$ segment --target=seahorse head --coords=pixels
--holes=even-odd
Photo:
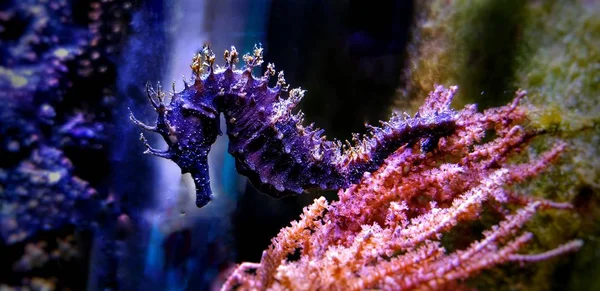
[[[262,65],[262,48],[256,46],[252,55],[244,55],[246,66],[244,70],[236,70],[235,65],[238,61],[238,54],[235,47],[231,47],[231,51],[226,50],[223,56],[226,63],[224,67],[214,66],[215,56],[206,45],[202,51],[195,55],[190,66],[193,74],[193,84],[189,84],[184,80],[185,89],[176,93],[173,87],[173,97],[168,105],[163,105],[163,97],[160,90],[156,92],[149,90],[150,99],[159,114],[155,131],[161,134],[169,146],[168,155],[162,155],[177,164],[181,169],[183,173],[191,173],[196,187],[196,203],[199,208],[206,205],[212,197],[209,180],[208,161],[207,157],[211,146],[220,134],[219,113],[224,113],[225,117],[231,117],[232,112],[243,110],[252,115],[252,109],[241,103],[255,101],[254,93],[259,94],[266,92],[268,77],[273,74],[272,65],[268,67],[267,76],[258,80],[252,76],[252,68]],[[233,118],[229,118],[227,134],[231,134],[230,129]],[[153,96],[160,102],[155,102]],[[132,116],[135,123],[139,124]]]
[[[151,147],[142,134],[141,137],[147,149],[145,153],[169,159],[175,162],[181,169],[181,173],[191,173],[196,187],[196,203],[199,208],[205,205],[212,199],[212,192],[210,186],[208,159],[210,148],[220,133],[219,128],[219,115],[211,98],[204,99],[202,93],[194,86],[185,85],[185,90],[175,93],[168,104],[165,103],[165,95],[159,86],[157,91],[147,85],[147,92],[150,102],[158,114],[155,126],[149,126],[139,121],[131,114],[130,119],[136,124],[146,130],[159,133],[168,145],[168,150],[158,150]]]

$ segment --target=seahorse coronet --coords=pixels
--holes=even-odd
[[[381,127],[367,126],[368,134],[353,135],[353,144],[347,141],[345,146],[338,140],[329,141],[323,135],[324,131],[311,125],[304,126],[304,115],[303,111],[294,112],[307,91],[299,87],[290,89],[281,70],[276,74],[274,65],[269,63],[263,75],[258,77],[254,76],[252,70],[264,63],[262,47],[256,46],[251,54],[245,54],[242,58],[246,65],[238,70],[234,65],[239,61],[237,51],[234,46],[224,52],[225,66],[214,66],[214,53],[206,46],[192,59],[193,84],[186,83],[184,76],[184,90],[173,93],[167,105],[162,89],[154,90],[151,86],[146,88],[149,101],[158,114],[156,124],[151,126],[141,122],[131,113],[130,120],[144,130],[160,133],[169,147],[166,151],[154,149],[142,138],[147,153],[172,160],[181,168],[182,173],[191,173],[196,187],[197,207],[204,207],[212,199],[207,156],[219,133],[220,113],[225,116],[227,132],[230,140],[228,152],[235,158],[237,171],[247,177],[257,189],[273,197],[300,194],[311,189],[341,189],[359,181],[365,173],[374,171],[382,164],[386,157],[401,147],[421,143],[422,149],[432,151],[440,138],[452,134],[456,127],[456,113],[448,107],[456,88],[451,88],[450,93],[441,104],[430,102],[413,117],[394,113],[388,121],[383,121]],[[276,75],[277,81],[273,87],[268,86],[268,80]]]

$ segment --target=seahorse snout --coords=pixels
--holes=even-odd
[[[196,155],[195,160],[196,163],[194,167],[188,170],[191,174],[194,181],[195,186],[196,190],[196,204],[199,208],[204,206],[211,201],[212,197],[212,191],[210,185],[210,181],[208,161],[207,155],[209,154],[207,150],[204,155],[198,154]]]

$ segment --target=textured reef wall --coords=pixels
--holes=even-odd
[[[112,114],[117,100],[110,87],[114,82],[115,58],[119,50],[119,43],[127,29],[127,19],[130,3],[81,1],[76,3],[65,1],[4,1],[0,7],[0,112],[0,218],[2,246],[2,283],[15,286],[19,285],[55,288],[84,288],[87,269],[86,259],[89,237],[83,232],[73,236],[73,226],[89,230],[115,216],[114,198],[106,181],[110,175],[109,162],[112,131]],[[57,265],[63,264],[66,268],[58,269]]]
[[[528,187],[527,191],[545,197],[573,202],[577,213],[552,213],[538,218],[532,228],[539,238],[539,249],[552,244],[567,234],[589,239],[590,243],[577,253],[575,258],[564,265],[556,264],[544,264],[531,274],[533,284],[550,288],[554,286],[571,290],[595,289],[600,286],[598,275],[600,270],[594,261],[598,259],[596,238],[600,232],[598,226],[600,167],[598,156],[600,149],[600,82],[600,53],[597,48],[600,44],[600,20],[596,16],[600,11],[600,5],[595,1],[549,1],[542,3],[531,3],[525,7],[526,18],[517,57],[514,84],[529,91],[531,96],[528,100],[532,122],[536,127],[552,132],[552,136],[565,140],[570,148],[561,164],[541,180]],[[543,150],[543,144],[537,144],[532,151],[538,152]],[[549,225],[545,223],[550,220],[554,222]],[[551,283],[547,277],[555,278]]]
[[[399,91],[398,105],[407,108],[417,106],[422,98],[418,96],[433,84],[458,84],[462,91],[457,97],[461,104],[475,102],[485,107],[508,99],[512,88],[526,88],[529,97],[524,100],[531,126],[548,132],[547,137],[541,138],[528,149],[531,155],[547,149],[548,140],[560,138],[567,142],[569,149],[559,163],[536,181],[523,186],[523,190],[534,195],[573,203],[576,211],[562,212],[547,212],[537,217],[529,226],[538,239],[531,249],[542,250],[555,244],[566,236],[597,237],[597,211],[599,162],[597,156],[599,109],[598,71],[600,59],[596,47],[600,44],[599,24],[595,16],[600,8],[596,1],[471,1],[423,1],[418,10],[419,16],[410,51],[409,66],[402,79],[408,84]],[[525,286],[546,289],[556,286],[567,289],[591,289],[599,284],[594,279],[599,272],[592,262],[597,256],[592,254],[597,247],[590,242],[571,260],[565,259],[532,266],[525,269],[505,267],[488,272],[476,282],[482,288],[497,287],[498,282],[512,286]],[[413,106],[405,106],[408,100]]]

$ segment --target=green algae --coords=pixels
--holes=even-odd
[[[480,108],[500,105],[511,99],[515,90],[513,79],[515,67],[513,60],[518,50],[520,27],[524,17],[523,8],[526,2],[513,0],[504,1],[482,0],[477,1],[462,0],[458,1],[420,1],[417,10],[417,18],[413,32],[413,39],[408,53],[410,57],[404,77],[405,87],[399,91],[399,106],[409,101],[414,109],[435,84],[460,86],[455,103],[457,107],[470,103],[478,103]]]
[[[567,142],[569,150],[558,165],[540,179],[527,186],[532,194],[552,199],[559,199],[573,203],[575,208],[571,213],[549,212],[539,215],[529,228],[537,237],[535,249],[558,245],[566,237],[579,237],[584,239],[585,245],[580,251],[566,258],[535,266],[536,271],[531,280],[531,286],[557,287],[566,290],[591,290],[600,287],[600,269],[597,263],[600,257],[596,250],[600,248],[598,240],[600,236],[600,142],[600,50],[600,4],[589,1],[555,1],[532,1],[527,7],[527,19],[524,24],[523,39],[518,56],[515,81],[517,86],[527,90],[530,94],[525,103],[529,109],[532,126],[549,133],[550,138],[559,138]],[[531,151],[542,150],[538,144]]]
[[[409,59],[403,79],[405,86],[398,91],[397,107],[414,110],[435,84],[460,86],[455,106],[459,107],[467,103],[477,103],[480,109],[507,103],[518,88],[526,89],[528,96],[522,103],[527,109],[529,119],[528,128],[544,133],[514,162],[523,162],[534,158],[560,140],[567,142],[568,148],[557,164],[540,176],[514,189],[520,193],[573,204],[574,210],[543,210],[529,223],[526,230],[534,233],[535,239],[523,253],[538,253],[555,247],[573,238],[581,238],[586,243],[579,252],[533,264],[509,264],[486,271],[466,283],[479,289],[510,290],[592,290],[600,289],[600,230],[600,19],[600,4],[596,1],[494,1],[490,0],[468,1],[431,0],[419,3],[413,33],[413,39],[408,51]]]

